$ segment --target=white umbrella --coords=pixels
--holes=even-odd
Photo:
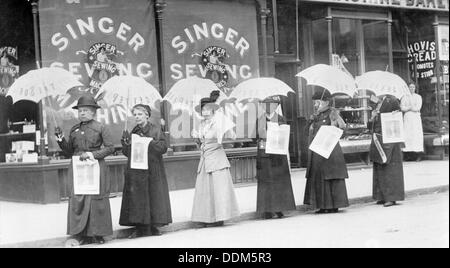
[[[356,82],[359,90],[368,90],[373,92],[376,96],[388,94],[394,96],[399,99],[406,95],[410,95],[409,87],[403,79],[399,76],[395,74],[385,71],[370,71],[360,76],[356,77]]]
[[[235,98],[240,101],[247,99],[255,99],[264,100],[268,98],[273,96],[280,95],[287,96],[289,92],[295,93],[294,90],[281,80],[275,78],[265,77],[258,78],[254,78],[244,81],[237,85],[228,98]]]
[[[109,105],[121,105],[128,109],[137,104],[144,104],[149,105],[152,109],[157,109],[155,103],[163,100],[158,90],[152,85],[140,77],[128,75],[125,76],[114,76],[107,80],[101,87],[100,92],[104,93],[103,100]]]
[[[305,69],[295,76],[304,78],[307,82],[308,85],[314,85],[322,87],[328,90],[331,95],[340,93],[348,95],[352,98],[356,92],[356,87],[355,80],[351,76],[340,69],[339,68],[324,64],[318,64]]]
[[[225,97],[224,93],[220,91],[220,90],[213,81],[208,79],[203,79],[195,76],[179,80],[174,84],[166,95],[163,99],[172,104],[172,109],[177,110],[181,109],[188,110],[191,114],[196,105],[198,105],[201,98],[209,97],[211,92],[218,89],[221,93],[220,99],[224,99]]]
[[[40,69],[32,70],[18,78],[11,86],[8,93],[12,98],[14,103],[21,100],[29,100],[37,103],[47,96],[65,95],[68,90],[74,87],[82,86],[82,83],[78,81],[77,77],[70,72],[64,69],[55,67],[45,67]]]

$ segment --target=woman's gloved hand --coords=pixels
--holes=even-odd
[[[122,146],[129,146],[131,143],[131,137],[130,133],[126,130],[124,130],[122,135],[121,142]]]
[[[87,153],[85,152],[81,154],[79,159],[82,161],[85,161],[91,158],[91,156]]]
[[[60,127],[55,127],[54,133],[57,138],[60,139],[63,137],[63,133]]]

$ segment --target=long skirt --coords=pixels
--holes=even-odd
[[[424,138],[420,113],[416,112],[406,112],[404,116],[404,120],[405,142],[405,146],[403,149],[404,152],[424,152]]]
[[[113,234],[111,213],[109,197],[110,186],[105,160],[99,160],[100,170],[100,195],[74,195],[73,180],[73,176],[72,163],[69,167],[69,173],[70,175],[68,184],[70,189],[71,195],[69,199],[67,227],[67,234],[70,235],[97,236],[108,236]]]
[[[395,161],[388,164],[373,163],[373,199],[375,200],[388,202],[393,201],[399,201],[404,200],[405,196],[404,190],[404,186],[403,167],[402,162]]]
[[[319,174],[315,174],[314,178],[308,179],[306,184],[304,200],[304,204],[312,205],[314,209],[330,209],[348,207],[349,203],[347,195],[345,179],[334,179],[324,180]]]
[[[168,186],[165,176],[150,176],[148,170],[128,170],[125,176],[125,180],[119,224],[125,226],[134,226],[151,225],[159,227],[171,223],[172,221],[170,200]]]
[[[228,220],[235,217],[239,216],[240,214],[237,201],[234,190],[231,174],[229,168],[227,168],[209,173],[206,172],[204,164],[197,176],[192,214],[192,221],[195,222],[211,223]]]
[[[286,156],[271,155],[270,157],[262,157],[258,159],[260,168],[257,171],[257,213],[272,212],[281,212],[285,211],[296,210],[295,198],[294,198],[288,161]]]
[[[119,224],[123,226],[151,225],[151,215],[149,191],[149,179],[147,170],[132,170],[128,169],[125,175],[125,181],[123,190],[121,210]]]
[[[80,235],[93,237],[94,236],[108,236],[113,234],[112,227],[111,212],[109,199],[108,197],[100,199],[93,199],[91,196],[84,195],[71,197],[69,201],[68,224],[68,235]]]

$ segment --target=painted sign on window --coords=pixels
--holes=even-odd
[[[48,126],[51,133],[55,123],[59,125],[67,135],[72,126],[78,122],[76,113],[72,108],[82,94],[90,94],[96,97],[102,107],[97,113],[97,120],[109,126],[114,134],[114,143],[120,146],[120,138],[126,121],[132,114],[125,108],[121,106],[108,106],[102,99],[99,90],[104,82],[114,76],[121,75],[132,75],[141,77],[154,86],[158,88],[158,81],[156,37],[153,2],[146,0],[128,0],[125,5],[122,0],[78,1],[40,0],[40,21],[42,56],[43,66],[61,67],[70,71],[83,83],[84,87],[71,89],[68,95],[46,100],[46,110]],[[60,150],[53,137],[50,137],[49,150]],[[57,115],[55,120],[52,115]]]
[[[408,60],[413,79],[417,73],[417,78],[421,79],[428,78],[434,76],[435,62],[437,58],[436,49],[436,45],[434,41],[423,40],[408,44]]]
[[[250,78],[259,76],[259,61],[257,31],[257,18],[255,1],[248,0],[234,1],[220,0],[216,1],[194,0],[190,1],[168,0],[163,15],[164,48],[166,88],[167,92],[177,80],[193,76],[210,79],[228,96],[235,86],[241,82]],[[190,138],[192,117],[184,112],[171,109],[169,117],[169,126],[173,143],[178,144],[193,142]],[[236,117],[243,117],[237,114]]]

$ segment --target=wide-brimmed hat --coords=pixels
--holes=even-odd
[[[94,97],[90,95],[84,95],[78,99],[78,102],[76,106],[72,107],[74,109],[78,109],[81,107],[92,107],[96,109],[102,108],[97,104],[97,103]]]
[[[220,91],[215,90],[210,93],[210,97],[203,98],[200,100],[200,104],[195,107],[195,111],[200,114],[201,114],[201,111],[206,104],[214,110],[216,110],[220,108],[220,104],[219,106],[216,102],[220,95]]]

